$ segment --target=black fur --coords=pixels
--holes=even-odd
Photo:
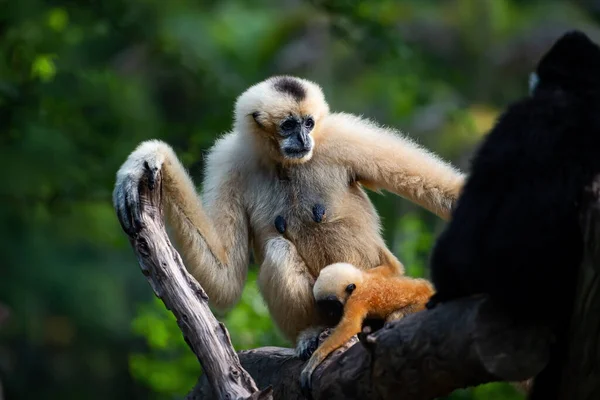
[[[305,99],[307,94],[305,89],[301,82],[295,79],[288,77],[281,77],[276,80],[274,87],[277,91],[291,95],[295,100],[299,102]]]
[[[561,359],[565,352],[564,334],[569,322],[578,268],[583,256],[583,240],[579,220],[579,205],[583,189],[600,170],[600,49],[581,33],[572,31],[559,39],[541,60],[536,71],[540,81],[531,96],[515,103],[506,110],[481,145],[471,163],[471,172],[449,223],[436,242],[431,257],[431,277],[437,291],[428,304],[430,309],[440,302],[480,293],[488,294],[491,300],[513,315],[527,321],[536,321],[552,327],[559,337],[559,346],[553,350],[550,363],[535,382],[557,380]],[[532,398],[551,400],[556,393],[542,393],[534,387]]]

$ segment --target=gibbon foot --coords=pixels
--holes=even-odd
[[[113,194],[113,202],[124,230],[129,234],[133,234],[139,231],[141,227],[141,212],[139,200],[139,185],[144,176],[148,176],[148,186],[153,191],[158,174],[161,169],[167,154],[172,151],[165,143],[155,140],[151,140],[142,143],[128,158],[118,171],[115,187]]]
[[[146,176],[147,174],[148,180],[148,186],[150,190],[154,190],[156,182],[160,168],[155,165],[151,166],[146,160],[144,163],[145,171]]]
[[[296,347],[296,355],[300,360],[305,361],[309,359],[314,352],[318,348],[319,340],[318,334],[313,336],[304,338],[298,340]]]
[[[296,356],[303,361],[307,361],[318,347],[320,343],[324,341],[331,333],[331,329],[322,327],[311,327],[301,332],[297,339],[296,350]]]

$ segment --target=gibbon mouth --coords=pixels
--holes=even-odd
[[[285,148],[284,151],[286,155],[292,158],[301,158],[307,155],[311,150],[311,148],[302,148],[298,149],[294,148]]]

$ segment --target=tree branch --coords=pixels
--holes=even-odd
[[[314,372],[313,399],[385,399],[424,400],[446,395],[457,389],[495,381],[524,381],[537,374],[546,365],[552,334],[542,327],[520,325],[493,309],[487,298],[479,297],[459,300],[439,305],[433,310],[412,314],[369,336],[366,342],[360,343],[355,339],[344,349],[336,351]],[[261,388],[272,384],[275,399],[303,399],[298,382],[303,363],[295,358],[291,349],[267,347],[239,353],[241,361]],[[215,398],[205,380],[201,378],[191,395],[199,399]]]
[[[208,296],[200,285],[186,270],[179,255],[170,242],[164,224],[162,205],[162,178],[160,173],[156,179],[154,189],[150,191],[146,177],[139,185],[142,227],[139,232],[128,237],[138,259],[142,272],[147,278],[154,292],[174,314],[186,341],[201,363],[205,376],[215,394],[212,398],[223,399],[272,399],[272,390],[266,386],[264,391],[259,392],[251,376],[242,368],[239,359],[232,346],[228,332],[224,325],[216,320],[208,305]]]

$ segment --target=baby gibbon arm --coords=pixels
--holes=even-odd
[[[317,349],[313,354],[303,369],[300,378],[300,382],[303,392],[310,391],[312,384],[312,375],[314,371],[327,357],[331,353],[343,345],[355,335],[361,331],[362,323],[367,315],[367,310],[361,302],[353,301],[351,297],[345,305],[344,314],[341,321],[335,328],[333,332]]]
[[[151,184],[158,172],[162,170],[163,198],[168,223],[187,269],[197,279],[209,296],[211,305],[222,309],[230,307],[239,299],[245,281],[249,259],[248,226],[237,183],[239,176],[224,163],[224,155],[217,151],[212,152],[208,159],[202,201],[198,196],[192,181],[170,146],[158,140],[144,142],[130,155],[117,174],[117,180],[113,196],[115,207],[125,221],[132,221],[123,229],[136,230],[137,192],[138,185],[144,174],[149,174]]]
[[[384,189],[397,194],[423,207],[444,219],[449,219],[452,207],[458,197],[464,181],[464,175],[448,163],[405,137],[352,114],[334,113],[325,118],[321,127],[323,131],[320,137],[325,151],[338,162],[347,165],[356,178],[367,187],[375,190]]]

